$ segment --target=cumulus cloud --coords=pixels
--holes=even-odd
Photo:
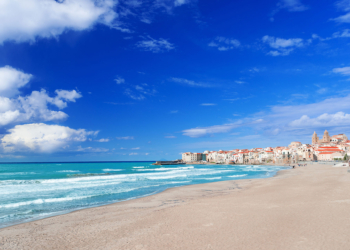
[[[116,137],[116,139],[121,140],[133,140],[134,138],[134,136],[125,136],[123,137]]]
[[[276,50],[270,51],[268,53],[269,55],[276,56],[284,56],[288,55],[296,48],[304,47],[310,43],[310,41],[305,42],[303,39],[299,38],[284,39],[282,38],[276,38],[272,36],[265,35],[262,39],[263,42],[267,44],[272,48]]]
[[[1,145],[4,151],[7,152],[30,151],[34,152],[49,153],[56,151],[61,150],[68,146],[72,142],[81,142],[86,141],[89,135],[96,135],[99,131],[87,131],[84,129],[80,129],[76,130],[65,126],[53,125],[49,125],[41,123],[32,123],[34,124],[17,125],[13,128],[8,130],[8,134],[5,135],[1,140]]]
[[[1,10],[0,15],[0,44],[6,41],[24,42],[28,41],[32,42],[39,38],[49,38],[56,37],[68,30],[73,30],[80,31],[88,29],[99,23],[115,28],[122,29],[113,23],[118,15],[113,9],[118,1],[112,0],[61,0],[57,1],[51,0],[2,0],[0,5]]]
[[[22,87],[28,83],[32,77],[32,75],[31,74],[27,74],[19,70],[15,69],[10,66],[6,65],[8,66],[2,67],[0,69],[0,96],[7,97],[12,97],[19,94],[19,90],[18,89]]]
[[[182,78],[179,78],[173,77],[169,79],[170,81],[181,84],[190,86],[195,87],[212,87],[212,85],[206,83],[196,82],[195,81]]]
[[[51,107],[55,107],[59,109],[63,109],[67,107],[67,102],[74,102],[81,97],[81,94],[74,90],[69,91],[65,90],[55,90],[55,97],[50,97],[45,90],[37,91],[32,91],[31,95],[23,96],[19,96],[20,92],[19,89],[28,83],[32,77],[32,75],[13,68],[8,66],[0,68],[0,127],[12,123],[20,123],[34,121],[50,121],[66,119],[68,115],[61,111],[51,110]]]
[[[148,51],[155,53],[167,52],[168,51],[175,49],[174,45],[166,40],[166,39],[161,38],[157,40],[158,39],[154,39],[148,36],[148,37],[143,40],[144,41],[140,41],[135,45],[139,48],[143,50]]]
[[[50,97],[45,90],[39,91],[33,91],[30,95],[26,96],[20,96],[16,98],[9,98],[0,96],[0,127],[12,123],[20,123],[32,121],[56,121],[65,119],[69,116],[67,114],[61,111],[57,111],[49,109],[49,105],[54,106],[60,109],[67,107],[67,102],[75,102],[75,100],[81,97],[81,94],[74,90],[70,91],[62,90],[56,90],[56,96]]]
[[[132,150],[139,150],[141,148],[139,147],[135,147],[135,148],[130,149]]]
[[[299,119],[292,121],[289,125],[292,127],[324,127],[345,126],[349,126],[350,124],[350,114],[347,114],[343,112],[338,112],[334,114],[331,114],[325,113],[319,116],[314,118],[310,118],[309,116],[305,115],[304,115]]]
[[[211,42],[207,45],[211,47],[215,47],[220,51],[225,51],[240,47],[241,43],[237,39],[227,38],[220,36],[213,39],[215,40]]]

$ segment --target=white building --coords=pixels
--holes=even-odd
[[[202,153],[195,153],[187,152],[182,154],[182,159],[184,162],[188,162],[201,161],[202,159]]]

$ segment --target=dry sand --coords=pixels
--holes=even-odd
[[[335,168],[328,165],[312,165],[310,166],[281,171],[277,176],[268,179],[229,181],[188,186],[171,189],[156,195],[106,206],[88,209],[6,228],[0,230],[0,249],[197,249],[280,249],[326,249],[350,249],[350,172],[345,168]]]

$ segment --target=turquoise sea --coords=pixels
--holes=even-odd
[[[0,164],[0,228],[16,224],[90,207],[98,206],[154,194],[171,187],[229,180],[260,178],[267,178],[274,175],[284,167],[266,166],[214,165],[189,165],[155,166],[150,162],[82,162],[80,163],[22,163]]]

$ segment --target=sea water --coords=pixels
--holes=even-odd
[[[269,166],[213,165],[181,165],[159,166],[152,165],[153,162],[83,162],[81,163],[22,163],[0,164],[0,228],[24,222],[35,220],[80,209],[108,204],[158,193],[168,188],[196,184],[220,181],[231,180],[261,178],[267,178],[274,175],[284,167]]]

